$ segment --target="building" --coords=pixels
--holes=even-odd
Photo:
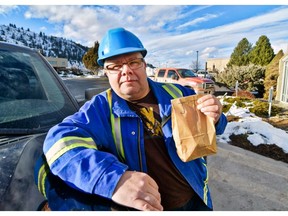
[[[277,80],[276,95],[275,100],[286,104],[288,105],[288,51],[279,61],[279,76]]]
[[[65,58],[61,58],[49,57],[45,57],[50,64],[57,70],[58,69],[64,69],[68,67],[68,60]]]
[[[231,58],[210,58],[212,59],[208,59],[206,65],[207,63],[207,71],[210,72],[223,72],[225,68],[226,68],[228,63],[230,59]]]
[[[148,77],[156,75],[155,74],[155,68],[152,68],[147,66],[146,69],[146,73]]]

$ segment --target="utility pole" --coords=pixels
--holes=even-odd
[[[196,55],[197,53],[196,58],[196,73],[198,70],[198,51],[196,51]]]

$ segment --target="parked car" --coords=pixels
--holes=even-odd
[[[119,205],[109,200],[102,197],[81,192],[70,187],[58,177],[48,171],[45,183],[41,182],[45,188],[45,194],[41,194],[37,187],[38,179],[34,169],[36,164],[43,154],[43,143],[49,129],[56,124],[62,121],[65,117],[74,113],[80,108],[79,103],[70,92],[58,74],[48,62],[38,51],[29,48],[2,42],[0,42],[0,211],[32,211],[41,210],[66,211],[70,210],[105,211],[127,211],[133,209]],[[102,88],[87,88],[86,93],[90,98],[94,95],[106,89]]]
[[[213,79],[214,78],[211,74],[204,70],[199,70],[195,73],[199,76],[198,77],[208,78],[209,79]]]
[[[54,69],[37,50],[2,42],[0,42],[0,210],[19,211],[31,211],[36,210],[45,199],[38,190],[34,180],[34,166],[36,161],[42,153],[42,147],[44,139],[49,128],[63,120],[67,116],[76,112],[79,108],[78,104]]]
[[[194,89],[197,94],[214,94],[215,90],[215,84],[213,80],[207,78],[199,77],[195,74],[192,70],[184,68],[159,68],[156,72],[154,77],[148,77],[151,79],[158,82],[169,83],[176,83],[186,87]]]

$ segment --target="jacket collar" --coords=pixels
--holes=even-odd
[[[155,96],[158,102],[160,114],[161,118],[164,119],[171,115],[171,100],[172,98],[162,86],[164,84],[153,81],[149,78],[147,78],[148,80],[149,85]],[[112,102],[113,106],[112,111],[117,117],[137,117],[137,115],[131,110],[130,109],[127,103],[124,99],[120,97],[112,90]]]

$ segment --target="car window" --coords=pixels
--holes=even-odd
[[[50,127],[59,122],[66,116],[75,112],[75,106],[55,76],[55,75],[41,57],[37,51],[33,52],[27,49],[11,49],[0,47],[0,128],[3,132],[3,129],[32,129]]]
[[[197,75],[193,72],[191,71],[193,70],[185,69],[178,69],[178,73],[184,78],[191,77],[197,77]]]
[[[165,70],[159,70],[158,75],[157,73],[157,77],[164,77],[165,73]]]
[[[174,74],[175,77],[176,73],[174,70],[169,70],[168,73],[167,78],[171,78]]]

